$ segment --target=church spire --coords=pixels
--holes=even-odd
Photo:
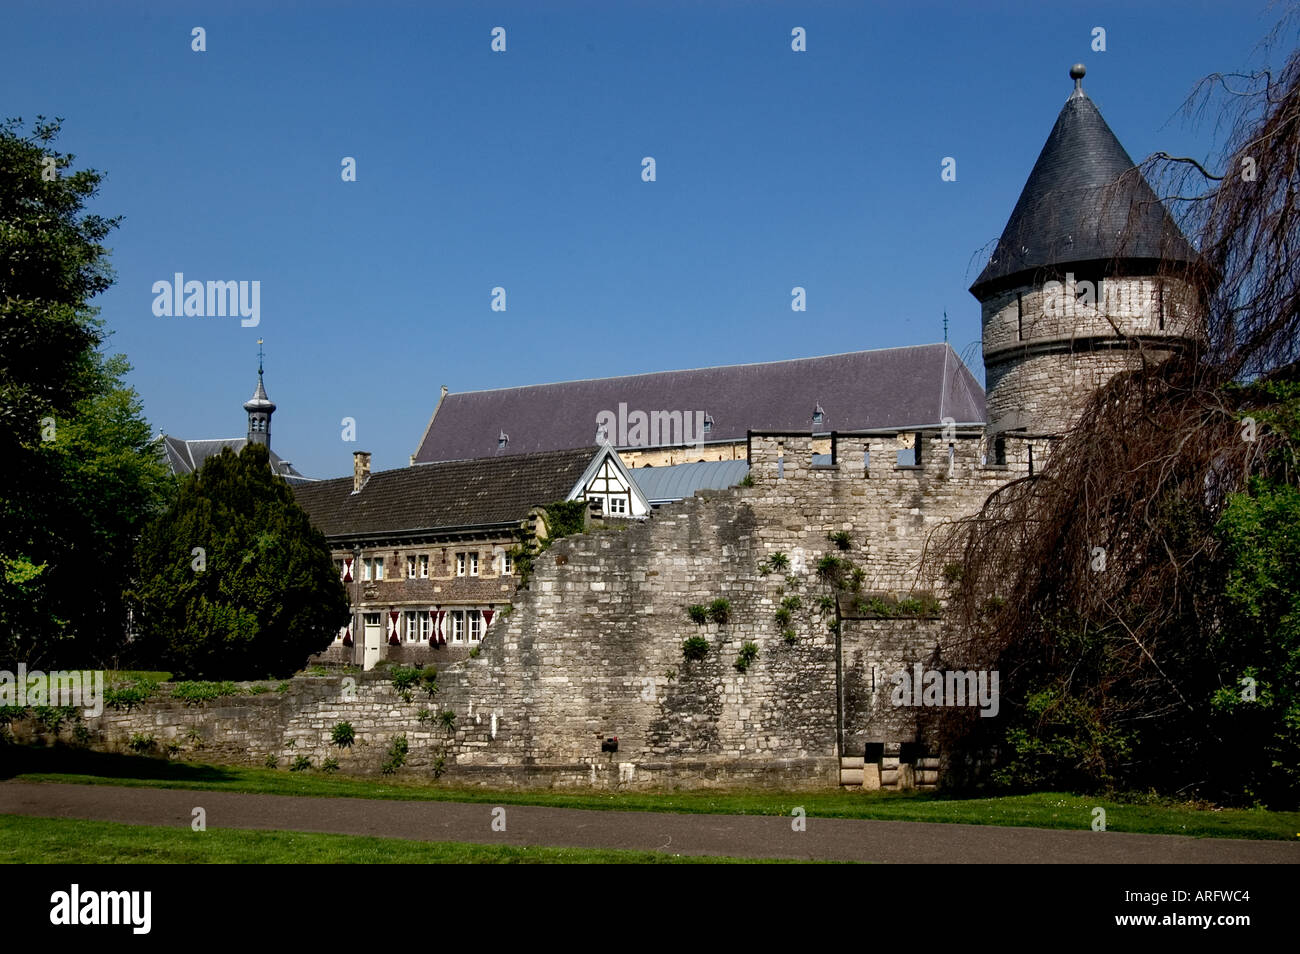
[[[262,349],[263,339],[258,338],[259,350],[258,381],[254,396],[243,405],[248,417],[248,427],[247,440],[251,443],[260,443],[270,448],[270,421],[276,406],[269,398],[263,385],[263,353]]]

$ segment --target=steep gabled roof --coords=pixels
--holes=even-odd
[[[1195,252],[1099,112],[1079,84],[1065,104],[1033,168],[987,266],[969,290],[978,298],[1012,282],[1013,276],[1043,268],[1087,262],[1111,262],[1117,259],[1195,261]]]
[[[985,419],[983,390],[949,344],[941,343],[763,363],[663,372],[461,393],[448,393],[440,402],[414,458],[418,463],[507,456],[596,444],[597,418],[602,412],[618,413],[621,404],[631,411],[705,412],[713,422],[704,442],[744,441],[749,430],[859,430],[937,424],[949,416],[959,423],[982,423]],[[812,425],[813,411],[819,404],[825,413],[821,425]],[[499,446],[501,434],[509,437],[503,448]]]
[[[293,488],[298,502],[327,537],[372,536],[424,532],[438,532],[511,524],[524,519],[532,508],[568,498],[600,450],[594,446],[535,454],[419,465],[371,474],[359,492],[353,493],[353,477],[318,481]]]

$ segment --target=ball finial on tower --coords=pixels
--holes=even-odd
[[[1075,91],[1082,91],[1081,82],[1086,73],[1086,66],[1082,63],[1074,63],[1069,70],[1069,74],[1075,83]]]

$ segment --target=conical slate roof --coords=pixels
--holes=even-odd
[[[1046,267],[1087,262],[1107,262],[1119,259],[1166,259],[1191,263],[1197,255],[1140,173],[1127,174],[1136,166],[1081,86],[1082,66],[1071,70],[1077,86],[1065,104],[1043,148],[987,266],[970,289],[978,299],[1020,273]]]

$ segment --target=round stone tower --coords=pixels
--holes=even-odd
[[[1161,360],[1195,343],[1200,327],[1188,274],[1196,254],[1082,88],[1083,64],[1070,69],[1075,86],[1041,152],[989,262],[970,290],[981,303],[989,433],[1017,431],[1032,435],[1055,435],[1069,429],[1090,393],[1116,373],[1143,361]]]

